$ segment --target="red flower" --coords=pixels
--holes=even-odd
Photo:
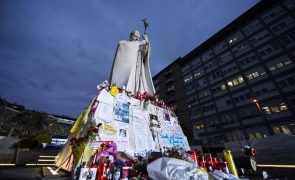
[[[97,127],[93,129],[94,134],[95,133],[98,133],[99,129]]]
[[[76,141],[80,143],[84,141],[84,138],[80,137],[77,139],[78,140]]]
[[[75,137],[74,137],[70,139],[71,144],[72,143],[77,142],[77,138]]]

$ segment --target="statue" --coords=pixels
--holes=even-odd
[[[151,76],[149,63],[151,51],[150,44],[147,36],[145,32],[141,41],[140,39],[140,32],[136,30],[131,32],[130,37],[130,41],[121,40],[118,44],[113,63],[110,79],[110,83],[121,87],[125,86],[127,91],[131,91],[133,95],[138,92],[142,93],[146,92],[152,95],[155,93],[154,87]],[[145,31],[148,25],[146,21],[147,20],[143,20],[145,24]]]

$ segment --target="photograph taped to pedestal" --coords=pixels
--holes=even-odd
[[[97,168],[81,168],[79,179],[80,180],[96,180],[96,176]]]
[[[161,124],[158,119],[158,116],[153,114],[148,115],[150,116],[150,127],[155,127],[160,128],[161,126]]]
[[[170,116],[168,111],[164,111],[164,120],[170,122]]]
[[[126,139],[128,137],[127,134],[127,130],[125,129],[119,129],[119,138],[122,139]]]
[[[115,116],[115,120],[125,123],[129,123],[129,103],[125,101],[125,102],[120,99],[116,99],[115,103],[114,112]]]

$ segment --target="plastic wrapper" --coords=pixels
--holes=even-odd
[[[147,165],[147,169],[149,177],[150,178],[154,180],[158,179],[165,180],[185,180],[189,179],[200,180],[208,180],[209,177],[207,173],[201,170],[196,164],[185,161],[180,159],[163,157],[156,160]]]
[[[231,174],[228,174],[218,170],[214,170],[210,177],[212,177],[209,179],[214,180],[238,180],[240,179]]]

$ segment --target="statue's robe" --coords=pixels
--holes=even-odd
[[[151,76],[149,62],[151,49],[150,51],[150,45],[146,40],[138,41],[128,41],[122,40],[118,44],[113,64],[110,79],[110,84],[115,84],[120,87],[125,86],[127,91],[131,91],[134,95],[138,92],[147,92],[153,95],[155,91]]]

